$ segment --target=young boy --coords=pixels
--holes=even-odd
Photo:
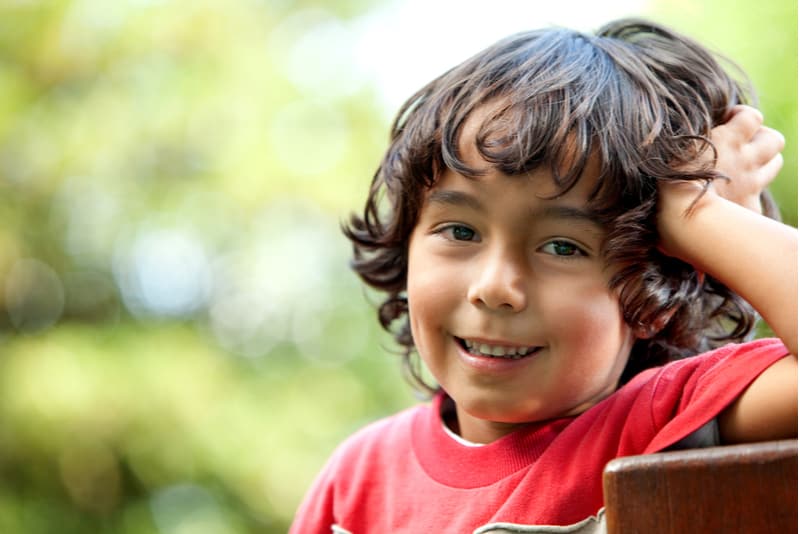
[[[300,508],[291,532],[552,532],[555,524],[560,532],[593,532],[603,529],[601,470],[613,458],[680,448],[797,436],[797,231],[761,214],[772,205],[764,190],[780,169],[783,137],[762,125],[761,114],[743,104],[747,95],[701,46],[658,25],[627,19],[609,24],[593,36],[557,29],[524,33],[507,38],[431,82],[404,105],[393,128],[391,145],[374,178],[363,217],[353,217],[346,232],[355,245],[354,268],[368,284],[387,293],[378,316],[405,349],[410,375],[420,378],[411,355],[415,350],[438,384],[432,401],[366,427],[338,448]],[[780,339],[744,341],[753,328],[755,308]]]

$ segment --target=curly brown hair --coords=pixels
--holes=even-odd
[[[458,142],[463,125],[477,109],[488,110],[474,141],[481,156],[502,173],[515,177],[547,165],[561,193],[575,186],[590,158],[599,158],[601,179],[590,197],[590,208],[608,231],[602,254],[615,273],[609,285],[618,292],[624,320],[641,338],[634,343],[622,382],[644,369],[748,337],[755,323],[755,311],[740,297],[711,276],[699,276],[690,265],[659,253],[655,220],[659,180],[697,180],[706,184],[725,177],[713,170],[716,151],[709,138],[711,129],[725,121],[733,106],[756,100],[748,81],[735,65],[728,64],[740,82],[727,72],[716,57],[695,41],[657,24],[643,20],[627,19],[610,23],[591,35],[558,28],[524,32],[505,38],[429,83],[405,102],[392,125],[390,145],[373,178],[363,215],[353,215],[343,229],[353,245],[352,268],[368,285],[386,294],[378,310],[380,323],[403,348],[405,370],[416,385],[431,390],[422,379],[409,326],[406,290],[409,239],[426,193],[445,167],[472,178],[481,172],[468,166],[459,155]],[[773,200],[765,193],[761,199],[767,215],[778,217]],[[714,158],[700,158],[706,150],[713,150]]]

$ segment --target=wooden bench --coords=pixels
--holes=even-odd
[[[606,467],[603,477],[607,527],[608,534],[758,533],[798,533],[797,440],[787,440],[761,443],[687,450],[621,458],[611,461]]]

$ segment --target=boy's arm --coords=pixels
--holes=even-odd
[[[793,355],[778,362],[758,377],[751,385],[719,418],[721,436],[725,442],[752,441],[797,436],[797,297],[798,237],[797,230],[761,215],[759,194],[777,174],[782,164],[783,137],[778,133],[762,126],[762,116],[756,109],[738,105],[728,122],[714,129],[712,138],[719,154],[716,168],[732,178],[728,183],[718,179],[698,198],[703,185],[689,182],[660,184],[658,226],[663,251],[693,265],[698,271],[710,274],[747,300],[764,319]]]

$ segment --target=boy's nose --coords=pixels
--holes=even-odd
[[[474,305],[494,310],[506,310],[516,312],[524,310],[528,304],[528,299],[525,282],[526,278],[524,267],[517,261],[505,254],[495,254],[483,259],[479,268],[468,290],[468,300]]]

